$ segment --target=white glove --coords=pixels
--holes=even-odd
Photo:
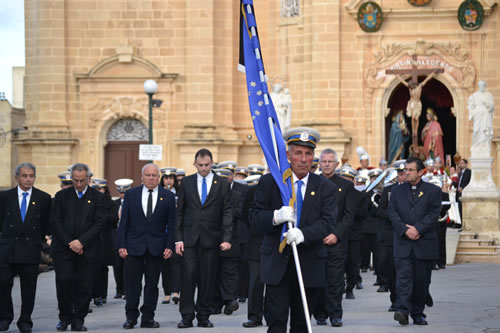
[[[293,242],[295,242],[297,246],[298,245],[304,242],[304,238],[303,234],[301,230],[297,228],[292,228],[283,234],[284,237],[286,237],[287,243],[288,244],[290,245]]]
[[[287,222],[291,222],[296,223],[296,219],[294,216],[294,210],[292,207],[288,206],[284,206],[279,209],[280,210],[275,210],[274,213],[273,225],[279,225]]]

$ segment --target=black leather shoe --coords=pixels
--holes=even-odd
[[[263,325],[261,321],[250,320],[248,321],[243,323],[242,326],[246,328],[251,328],[258,327]]]
[[[397,309],[395,304],[394,303],[392,304],[391,305],[388,310],[388,312],[395,312]]]
[[[359,281],[356,285],[356,289],[358,289],[359,290],[364,288],[363,284],[360,282]]]
[[[327,323],[326,319],[317,319],[316,322],[317,325],[322,326],[326,326],[327,324]]]
[[[87,330],[87,328],[81,324],[73,324],[71,327],[71,331],[82,332],[86,332]]]
[[[425,304],[429,307],[432,307],[433,305],[433,299],[431,295],[429,293],[428,296],[427,296]]]
[[[114,295],[114,299],[121,299],[123,297],[123,293],[119,292],[118,292]]]
[[[422,317],[416,317],[414,318],[413,319],[413,324],[416,325],[428,325],[428,322]]]
[[[400,325],[408,325],[408,315],[398,311],[396,311],[394,315],[394,320],[398,321]]]
[[[133,329],[137,323],[137,320],[126,320],[123,325],[123,328],[126,329]]]
[[[172,296],[172,301],[175,303],[173,304],[178,304],[180,300],[180,296],[179,293],[173,293]]]
[[[104,304],[102,298],[100,297],[96,297],[95,299],[94,297],[94,301],[93,299],[95,305],[98,306],[98,307],[103,305]]]
[[[29,324],[25,322],[21,323],[18,322],[17,325],[21,333],[31,333],[32,331],[32,326]]]
[[[207,320],[198,321],[197,327],[198,325],[198,327],[209,328],[213,328],[214,326],[212,322],[209,322],[211,321],[207,319]]]
[[[366,268],[361,268],[361,272],[365,273],[365,271],[366,273],[368,269]]]
[[[210,313],[214,315],[220,314],[222,313],[222,309],[218,307],[217,308],[213,307],[215,308],[211,308]]]
[[[347,290],[346,293],[346,299],[355,299],[355,298],[354,294],[352,290]]]
[[[6,321],[0,321],[0,331],[7,331],[9,329],[10,323]]]
[[[193,325],[192,321],[184,320],[180,321],[177,325],[177,328],[189,328],[193,327]]]
[[[157,322],[153,320],[148,320],[150,321],[142,321],[140,325],[141,328],[159,328],[160,326],[161,325]]]
[[[378,289],[377,288],[377,292],[388,292],[389,289],[387,285],[382,285],[384,284],[380,285]]]
[[[331,323],[331,326],[336,327],[341,327],[343,325],[342,318],[332,318],[330,319]]]
[[[59,322],[56,327],[57,331],[63,332],[61,331],[66,331],[70,323],[66,321],[59,321]]]
[[[235,311],[239,309],[239,305],[238,302],[234,301],[229,302],[231,303],[226,304],[226,306],[224,308],[224,314],[229,315],[230,315]]]
[[[245,303],[246,301],[246,297],[239,297],[238,300],[239,303]]]

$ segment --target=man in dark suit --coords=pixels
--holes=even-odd
[[[52,207],[50,220],[53,237],[51,248],[56,276],[56,286],[60,321],[57,326],[57,331],[65,331],[70,323],[72,331],[86,331],[87,329],[84,325],[84,319],[88,313],[95,274],[102,260],[103,250],[100,236],[105,226],[107,215],[105,208],[104,194],[88,186],[90,171],[87,165],[80,163],[75,163],[71,168],[73,187],[62,190],[57,193]]]
[[[154,164],[150,163],[143,166],[141,178],[143,185],[132,189],[126,192],[122,208],[120,222],[117,237],[117,245],[119,256],[126,260],[126,288],[127,292],[125,309],[126,313],[126,320],[122,327],[129,330],[136,325],[139,314],[139,305],[142,289],[142,280],[144,275],[144,298],[143,305],[140,310],[142,315],[140,328],[159,328],[160,324],[153,319],[158,299],[158,283],[164,259],[168,259],[172,254],[174,246],[175,222],[175,195],[162,187],[158,186],[160,178],[160,169]]]
[[[396,312],[396,302],[397,298],[396,289],[396,273],[394,265],[393,245],[394,243],[394,229],[388,214],[388,207],[392,189],[396,186],[402,184],[406,181],[405,160],[400,160],[393,163],[397,173],[396,179],[396,183],[386,186],[383,191],[379,201],[379,205],[376,212],[377,217],[381,220],[384,237],[383,247],[378,256],[379,269],[386,280],[387,286],[390,292],[390,297],[391,305],[388,311],[392,312]]]
[[[436,224],[441,208],[441,192],[438,187],[420,180],[424,169],[422,161],[413,157],[406,160],[406,171],[407,183],[393,187],[389,205],[389,216],[394,229],[394,256],[397,275],[397,293],[398,297],[397,308],[393,318],[402,325],[408,325],[408,315],[410,314],[415,325],[427,325],[424,312],[426,298],[427,298],[433,260],[437,259],[438,255],[437,229]]]
[[[465,159],[461,159],[458,166],[460,170],[458,175],[458,179],[456,183],[457,184],[454,184],[457,189],[456,192],[456,200],[458,203],[459,211],[461,219],[463,217],[462,212],[462,203],[460,199],[461,198],[463,189],[469,184],[471,177],[471,170],[467,167],[469,162]]]
[[[308,128],[296,128],[285,132],[284,137],[288,144],[287,156],[291,166],[293,190],[296,194],[296,214],[292,206],[284,206],[279,189],[272,175],[268,174],[261,177],[255,195],[251,211],[251,223],[259,230],[265,233],[261,248],[261,281],[266,284],[265,309],[266,320],[269,326],[268,332],[277,333],[285,333],[290,312],[290,332],[307,332],[307,328],[294,259],[291,246],[286,246],[283,251],[279,251],[282,235],[286,237],[286,243],[290,245],[293,241],[297,246],[303,280],[309,305],[315,304],[314,298],[318,289],[325,286],[325,262],[327,254],[322,241],[329,233],[334,222],[336,213],[336,186],[326,179],[310,172],[314,156],[314,149],[320,138],[318,131]],[[283,234],[283,224],[294,222],[294,227]]]
[[[332,326],[337,327],[342,326],[342,318],[343,314],[342,305],[342,297],[344,289],[344,282],[345,264],[348,242],[348,231],[354,220],[355,214],[355,207],[356,201],[353,183],[335,174],[335,170],[339,163],[337,153],[333,150],[328,148],[323,150],[320,156],[320,167],[322,171],[322,176],[337,185],[336,200],[338,214],[336,216],[335,223],[330,225],[329,232],[323,241],[326,246],[328,255],[326,272],[327,284],[324,292],[321,291],[319,297],[314,313],[318,325],[326,325],[326,319],[329,318]]]
[[[11,293],[15,274],[19,276],[20,282],[22,303],[20,316],[17,322],[17,326],[22,333],[30,333],[33,325],[31,318],[34,306],[38,271],[43,240],[46,234],[49,222],[51,203],[50,195],[34,187],[36,175],[36,168],[33,164],[25,162],[17,166],[15,170],[15,179],[19,185],[10,190],[0,192],[0,331],[7,331],[13,319],[14,315]]]
[[[176,253],[182,257],[182,276],[180,304],[180,312],[183,319],[178,324],[178,328],[187,328],[193,326],[192,322],[195,316],[195,308],[194,297],[195,289],[198,287],[196,305],[198,327],[214,327],[209,318],[213,297],[216,272],[218,265],[219,250],[226,251],[231,248],[232,218],[231,195],[230,184],[223,178],[212,173],[213,158],[211,152],[206,149],[200,149],[195,155],[194,165],[197,169],[197,173],[184,178],[178,194],[176,245]]]

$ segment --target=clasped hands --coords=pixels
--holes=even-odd
[[[128,255],[128,252],[126,248],[120,248],[118,251],[119,256],[123,259],[126,259]],[[163,258],[166,259],[170,258],[172,254],[173,253],[171,249],[167,248],[165,248],[163,254]]]
[[[82,255],[83,253],[83,246],[81,242],[77,239],[71,241],[68,245],[71,250],[79,255]]]
[[[184,243],[181,241],[182,242],[178,242],[175,244],[176,248],[176,253],[181,256],[183,256],[184,248]],[[219,247],[223,251],[227,251],[231,249],[231,243],[227,242],[222,242]]]
[[[407,229],[408,228],[405,233],[406,236],[411,240],[418,240],[420,237],[420,235],[417,229],[412,225],[410,225],[406,224]]]

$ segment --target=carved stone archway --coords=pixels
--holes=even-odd
[[[441,82],[451,93],[455,107],[451,110],[457,119],[457,138],[461,141],[456,143],[458,152],[465,146],[469,135],[466,106],[467,97],[474,89],[474,84],[476,77],[476,69],[469,51],[461,47],[460,43],[441,43],[427,42],[420,39],[413,43],[395,43],[384,45],[381,50],[374,53],[374,62],[368,65],[364,75],[367,93],[365,102],[369,110],[375,125],[383,131],[377,137],[377,147],[385,147],[385,118],[388,113],[388,102],[393,91],[399,82],[395,76],[384,74],[387,69],[401,68],[408,65],[407,59],[416,54],[418,65],[444,68],[444,73],[436,75],[435,79]],[[382,150],[376,153],[381,154]]]

